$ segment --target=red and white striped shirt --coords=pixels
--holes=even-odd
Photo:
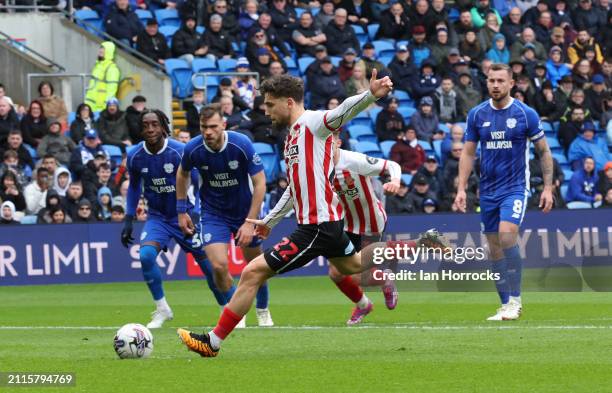
[[[336,108],[329,111],[305,111],[290,128],[284,146],[284,155],[287,168],[287,177],[289,186],[275,207],[263,220],[270,227],[276,225],[293,206],[295,210],[298,224],[317,224],[342,220],[343,216],[342,206],[337,195],[334,191],[331,182],[334,169],[333,159],[332,138],[331,133],[341,127],[349,121],[357,114],[373,103],[377,99],[368,91],[349,98]]]
[[[382,233],[386,224],[387,216],[382,204],[375,194],[370,180],[371,176],[379,176],[388,171],[392,179],[401,179],[401,167],[395,162],[366,156],[360,153],[343,150],[339,150],[339,159],[335,166],[336,174],[334,181],[334,187],[341,200],[345,213],[344,230],[351,233],[363,235],[370,235]]]

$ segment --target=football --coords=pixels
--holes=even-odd
[[[149,329],[140,324],[131,323],[123,326],[117,331],[114,340],[114,350],[121,359],[140,358],[146,358],[153,352],[153,337]]]

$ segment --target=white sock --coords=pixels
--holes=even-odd
[[[357,303],[357,307],[361,309],[365,309],[368,305],[370,302],[368,297],[367,297],[364,293],[362,297]]]
[[[162,299],[156,300],[155,301],[155,305],[156,303],[157,310],[170,310],[169,304],[167,302],[165,297],[160,298]]]
[[[219,349],[221,344],[223,341],[223,339],[219,338],[212,330],[207,334],[209,334],[210,342],[212,347],[217,350]]]
[[[522,304],[521,298],[519,295],[518,297],[510,296],[510,300],[512,300],[520,304]]]

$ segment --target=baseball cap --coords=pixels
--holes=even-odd
[[[156,19],[154,18],[152,18],[147,20],[146,25],[149,26],[158,25],[158,23]]]
[[[94,129],[88,129],[85,134],[85,138],[92,139],[96,139],[98,138],[98,134],[96,130]]]
[[[424,26],[420,25],[416,25],[418,26],[414,26],[412,30],[413,35],[416,34],[425,34],[426,31]]]
[[[554,47],[553,45],[549,51],[549,54],[551,54],[555,52],[559,52],[562,53],[562,51],[561,47],[560,47],[556,45]]]
[[[425,97],[423,97],[420,102],[420,106],[426,105],[433,106],[433,101],[431,97],[427,96]]]
[[[82,198],[84,199],[81,199],[78,205],[80,207],[81,207],[85,206],[90,207],[92,206],[90,201],[86,198]]]
[[[437,164],[437,159],[435,155],[431,154],[427,156],[425,161],[428,162],[436,162]]]
[[[428,198],[423,201],[423,206],[436,206],[436,202],[432,199],[430,198]]]
[[[320,44],[315,46],[315,52],[325,51],[328,49],[323,45]]]
[[[256,53],[257,56],[270,55],[270,51],[267,48],[263,47],[261,48],[259,48]]]
[[[460,54],[460,50],[459,52],[458,48],[451,48],[449,51],[448,55],[451,56],[459,56]]]
[[[604,84],[605,82],[604,76],[600,74],[597,74],[593,76],[592,80],[593,84]]]
[[[232,84],[232,82],[230,78],[229,77],[225,77],[221,79],[220,84],[222,86],[231,86]]]
[[[240,67],[247,68],[250,66],[248,59],[245,57],[239,57],[236,64],[236,68]]]
[[[407,45],[399,45],[397,49],[398,52],[407,52],[408,50],[408,49]]]
[[[588,130],[595,131],[596,129],[596,128],[593,122],[588,121],[584,123],[582,127],[581,132],[584,132]]]
[[[344,55],[357,55],[357,53],[355,49],[351,47],[350,47],[345,50]]]
[[[107,158],[107,156],[105,152],[103,151],[105,150],[99,150],[94,154],[94,158],[100,157]]]
[[[415,184],[425,185],[423,184],[428,184],[426,177],[422,174],[417,174],[414,181]]]
[[[573,83],[573,79],[571,75],[566,75],[562,77],[560,83]]]
[[[328,56],[326,56],[321,59],[321,63],[331,63],[331,58]]]
[[[540,61],[536,63],[535,68],[542,68],[546,69],[546,67],[545,63]]]
[[[117,98],[113,97],[112,97],[107,100],[106,105],[109,106],[114,105],[119,106],[119,100]]]
[[[369,43],[365,43],[362,48],[362,49],[366,50],[364,49],[373,49],[375,48],[373,44],[368,42]]]

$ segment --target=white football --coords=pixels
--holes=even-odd
[[[153,336],[148,328],[140,324],[131,323],[123,326],[117,331],[114,340],[114,348],[118,356],[123,359],[134,358],[146,358],[153,352]]]

